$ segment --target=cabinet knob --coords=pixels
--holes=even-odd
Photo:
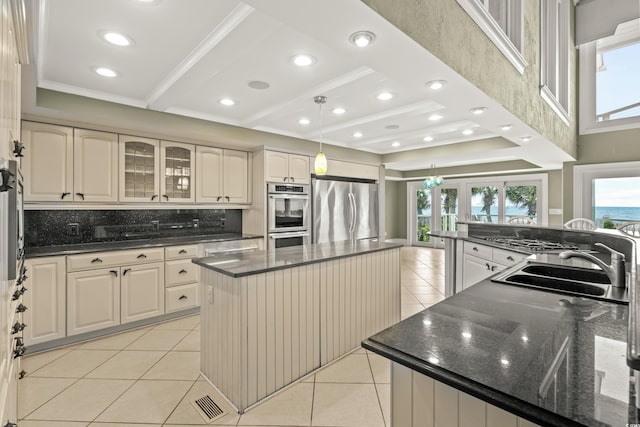
[[[74,193],[78,196],[81,197],[84,202],[85,198],[84,193]]]
[[[143,259],[148,257],[143,253],[142,253],[136,257],[139,259]]]
[[[90,262],[93,263],[101,263],[104,261],[98,257],[94,259]]]
[[[118,277],[118,271],[116,270],[110,270],[109,272],[113,274],[116,277]]]
[[[187,252],[186,250],[182,249],[177,253],[182,254],[186,254]]]
[[[65,198],[67,196],[71,194],[68,192],[63,192],[61,195],[61,200]]]
[[[185,300],[189,298],[185,295],[181,295],[179,298],[179,300]]]
[[[179,274],[186,274],[187,272],[187,270],[183,269],[179,271]]]
[[[127,273],[127,272],[131,271],[131,268],[128,268],[124,270],[122,274],[124,277]]]

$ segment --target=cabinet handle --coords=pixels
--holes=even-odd
[[[16,307],[16,313],[22,313],[26,311],[29,308],[21,303]]]
[[[16,158],[24,157],[24,155],[22,153],[25,147],[23,143],[22,144],[19,140],[15,140],[13,141],[14,147],[13,152]]]
[[[184,274],[188,273],[187,270],[183,269],[179,271],[179,274]]]
[[[98,257],[94,259],[90,262],[93,263],[101,263],[104,261]]]
[[[515,261],[513,257],[511,256],[507,256],[507,260],[512,261],[512,262]]]
[[[494,266],[491,266],[491,270],[492,272],[496,270],[497,266],[496,265],[492,265]]]
[[[283,182],[286,182],[288,178],[289,177],[283,177]]]
[[[16,322],[12,327],[11,332],[12,335],[17,333],[23,331],[27,325],[23,323]]]
[[[27,371],[23,370],[21,370],[18,374],[18,379],[22,379],[27,375]]]
[[[487,269],[487,270],[491,270],[491,267],[489,263],[485,263],[485,265]]]
[[[18,425],[9,421],[7,421],[7,423],[2,427],[18,427]]]
[[[288,178],[292,181],[290,182],[295,182],[295,181],[294,177],[290,177]]]
[[[138,258],[136,259],[143,259],[148,257],[143,253],[142,253],[136,257]]]
[[[226,201],[230,201],[230,197],[229,196],[225,196],[225,198],[228,200]]]
[[[216,200],[216,201],[220,201],[220,200],[222,197],[223,196],[218,196]]]
[[[22,295],[23,294],[19,291],[21,290],[16,290],[12,296],[12,301],[17,301]]]
[[[169,201],[169,196],[165,195],[163,195],[161,196],[167,200],[165,201]]]
[[[158,196],[159,195],[155,194],[151,197],[151,201],[154,201]]]
[[[76,195],[81,197],[84,202],[85,199],[85,195],[82,193],[75,193]]]
[[[477,252],[478,250],[478,248],[476,247],[472,247],[472,250]]]
[[[185,300],[189,298],[185,295],[183,295],[179,297],[179,300]]]
[[[110,270],[109,272],[113,274],[114,274],[115,277],[118,277],[118,273],[117,270]]]
[[[71,194],[68,192],[63,192],[61,196],[61,200],[62,200],[67,196]]]
[[[13,358],[15,359],[23,356],[27,349],[22,343],[21,345],[17,345],[13,352],[14,356]]]
[[[127,273],[127,272],[131,271],[131,268],[128,268],[124,270],[122,274],[124,277]]]
[[[177,253],[182,254],[186,254],[187,252],[186,250],[182,249]]]

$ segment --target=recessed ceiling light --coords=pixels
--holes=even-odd
[[[529,338],[525,335],[524,335],[521,337],[523,342],[528,342],[529,340]]]
[[[233,106],[235,103],[236,102],[229,98],[224,98],[220,100],[219,103],[226,106]]]
[[[347,111],[343,108],[341,107],[337,107],[333,109],[332,112],[337,115],[341,115],[345,113]]]
[[[502,358],[500,361],[502,365],[507,366],[511,363],[506,359]]]
[[[433,356],[432,356],[428,358],[428,361],[433,364],[435,364],[439,363],[439,359]]]
[[[391,147],[396,147],[400,146],[400,142],[396,141],[394,141],[391,145],[393,146]]]
[[[466,136],[471,135],[475,132],[471,129],[466,129],[462,131],[462,134]]]
[[[302,118],[298,120],[298,123],[301,125],[308,125],[312,122],[307,118]]]
[[[252,81],[248,82],[248,86],[251,88],[255,89],[260,90],[268,89],[270,86],[270,84],[264,81],[260,81],[254,80],[256,81]]]
[[[471,113],[475,115],[480,115],[484,113],[487,109],[486,107],[477,107],[470,109]]]
[[[389,92],[383,92],[379,94],[376,97],[378,100],[385,101],[389,100],[393,98],[393,94]]]
[[[530,136],[524,136],[520,138],[521,141],[526,143],[527,142],[528,142],[533,138]]]
[[[315,64],[316,61],[315,58],[309,55],[304,54],[301,54],[297,55],[292,58],[292,62],[297,66],[302,67],[306,67]]]
[[[353,137],[357,138],[361,138],[363,135],[363,133],[361,132],[354,132],[353,135]]]
[[[503,124],[505,125],[501,125],[500,128],[501,130],[506,131],[510,130],[512,127],[512,125],[510,124]]]
[[[432,322],[429,320],[424,320],[423,323],[424,325],[428,326],[432,325]]]
[[[472,334],[468,332],[463,332],[462,335],[463,337],[468,339],[472,337]]]
[[[438,90],[442,88],[446,85],[446,81],[444,80],[434,80],[436,81],[431,81],[427,83],[426,84],[427,87],[433,90]]]
[[[385,126],[385,130],[386,129],[392,130],[399,129],[400,126],[396,124],[393,124]]]
[[[109,68],[103,67],[96,67],[94,71],[98,74],[104,77],[108,77],[110,78],[117,77],[118,73],[115,71]]]
[[[430,142],[433,141],[434,138],[431,136],[426,136],[422,139],[426,142]]]
[[[112,31],[103,30],[98,32],[99,36],[109,43],[117,46],[124,47],[130,46],[134,44],[132,39],[120,33]]]
[[[428,120],[433,121],[437,121],[442,119],[443,117],[442,115],[438,114],[433,114],[428,117]]]
[[[375,34],[369,31],[358,31],[350,36],[350,41],[357,46],[362,48],[367,46],[374,42],[376,37]]]

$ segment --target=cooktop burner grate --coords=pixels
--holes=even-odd
[[[520,248],[535,251],[550,251],[573,250],[579,250],[577,246],[565,243],[561,243],[535,239],[519,239],[513,238],[491,237],[482,237],[482,239],[492,242],[509,246],[516,248]]]

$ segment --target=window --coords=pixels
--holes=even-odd
[[[523,54],[523,0],[457,0],[458,3],[513,65],[522,75],[527,64]]]
[[[640,127],[640,81],[637,77],[640,73],[640,18],[617,25],[614,35],[580,45],[580,98],[581,102],[580,115],[580,133],[584,134]]]
[[[569,65],[570,45],[569,41],[570,21],[570,5],[569,0],[541,0],[540,28],[541,44],[541,96],[567,125],[569,124],[569,94],[570,80]]]

